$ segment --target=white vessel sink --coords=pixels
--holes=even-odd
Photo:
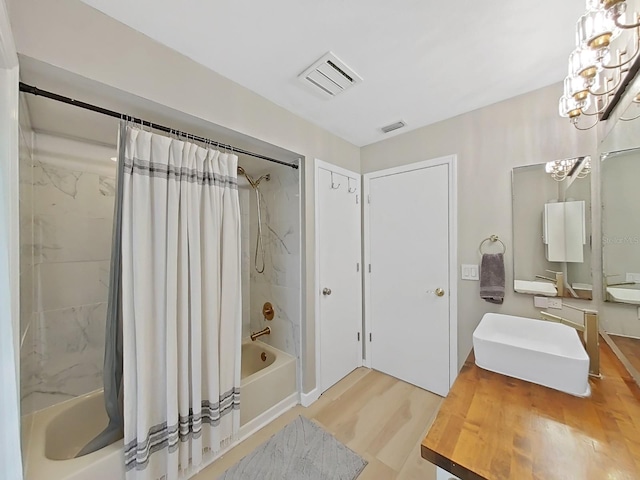
[[[580,340],[577,332],[572,328],[561,324],[514,316],[491,313],[486,313],[473,334],[473,341],[476,365],[484,369],[541,385],[578,396],[584,397],[591,395],[588,381],[589,365],[589,358]]]
[[[640,305],[640,290],[625,288],[607,287],[607,292],[616,302],[620,302],[638,305]]]
[[[557,296],[557,289],[552,283],[548,282],[537,281],[515,280],[514,283],[514,289],[516,292],[530,294],[548,296]]]

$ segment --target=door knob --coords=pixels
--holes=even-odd
[[[442,297],[444,294],[445,293],[443,289],[442,288],[438,288],[435,290],[435,294],[439,297]]]
[[[326,296],[331,295],[332,292],[330,288],[326,288],[326,287],[322,290],[322,294]]]

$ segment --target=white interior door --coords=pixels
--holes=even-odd
[[[319,161],[316,171],[317,218],[318,280],[317,289],[319,337],[319,354],[320,393],[324,391],[362,364],[361,334],[362,324],[361,242],[360,175]]]
[[[368,301],[371,333],[368,357],[373,368],[443,396],[447,394],[450,386],[450,245],[449,240],[451,164],[441,163],[436,165],[405,171],[378,172],[369,182],[369,256],[371,268],[369,279],[369,297]]]

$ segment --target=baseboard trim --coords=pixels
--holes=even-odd
[[[293,393],[272,407],[244,425],[240,427],[238,438],[240,442],[244,440],[262,428],[267,425],[286,412],[298,404],[298,393]]]
[[[320,393],[318,388],[314,388],[311,392],[304,394],[306,393],[301,393],[300,396],[300,404],[304,407],[308,407],[314,403],[319,397]]]

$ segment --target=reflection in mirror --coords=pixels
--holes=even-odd
[[[512,173],[514,264],[514,290],[520,293],[556,297],[592,299],[593,293],[590,256],[591,248],[591,197],[590,178],[591,160],[589,156],[561,160],[535,165],[514,168]]]
[[[640,218],[638,214],[640,203],[640,190],[637,185],[640,180],[640,148],[602,155],[601,173],[603,214],[602,222],[603,287],[604,301],[640,305]]]
[[[623,111],[599,146],[602,207],[602,276],[604,305],[603,328],[606,332],[605,338],[636,381],[640,385],[640,330],[639,313],[635,298],[638,294],[639,280],[634,274],[640,272],[640,193],[638,186],[640,179],[640,104],[638,96],[640,89],[640,79],[636,78],[626,97]]]

